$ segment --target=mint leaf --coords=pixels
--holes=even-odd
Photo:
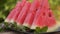
[[[34,30],[34,34],[40,34],[42,32],[47,32],[48,27],[46,26],[47,27],[39,28],[41,27],[36,27],[35,32]]]
[[[36,27],[35,32],[34,30],[34,34],[39,34],[41,31],[40,27]]]
[[[44,27],[40,30],[43,32],[47,32],[48,28],[47,26],[45,27]]]
[[[40,27],[36,27],[36,31],[35,29],[36,32],[41,32],[41,31]]]

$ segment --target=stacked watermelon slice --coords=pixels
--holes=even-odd
[[[51,9],[50,8],[48,1],[49,0],[33,0],[31,4],[31,2],[28,1],[30,0],[21,0],[23,1],[18,1],[15,7],[16,8],[13,8],[9,15],[7,17],[5,21],[6,22],[12,23],[15,22],[19,25],[21,26],[25,26],[31,28],[31,29],[35,29],[37,27],[44,28],[42,27],[48,26],[49,28],[55,25],[56,25],[55,17],[54,16]]]

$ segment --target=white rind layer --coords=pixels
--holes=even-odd
[[[30,28],[29,24],[26,23],[22,23],[24,24],[22,25]]]
[[[7,19],[3,22],[9,22],[11,21]]]
[[[60,21],[57,21],[57,24],[55,26],[48,28],[47,32],[52,32],[56,31],[56,28],[57,30],[59,26],[60,28]],[[22,27],[23,26],[29,27],[30,26],[26,23],[23,23]],[[9,21],[11,20],[6,19],[5,22],[12,22],[13,24],[13,20]],[[33,25],[32,27],[31,25],[31,29],[34,29],[38,26]],[[21,24],[17,23],[18,26],[21,26],[19,25]]]
[[[19,26],[21,26],[21,24],[19,23],[16,24]]]
[[[9,22],[13,23],[15,21],[13,19]]]
[[[14,20],[11,20],[7,19],[3,22],[14,23]]]
[[[47,32],[53,32],[57,30],[60,26],[60,21],[57,21],[56,25],[53,26],[48,28]],[[32,25],[31,28],[31,29],[35,29],[37,26],[36,25]]]
[[[60,26],[60,21],[57,21],[56,25],[50,28],[48,28],[47,32],[53,32],[57,30]]]
[[[31,28],[32,29],[36,29],[37,26],[36,25],[32,25]]]

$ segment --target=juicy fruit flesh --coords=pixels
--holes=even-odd
[[[17,24],[28,27],[32,29],[36,29],[34,28],[38,27],[42,28],[46,26],[51,27],[55,25],[56,23],[56,21],[55,20],[52,12],[50,8],[49,10],[50,7],[49,6],[48,0],[39,0],[41,1],[34,0],[31,4],[30,6],[30,2],[25,1],[27,0],[22,0],[22,2],[18,2],[15,8],[11,11],[6,20],[7,21],[8,19],[8,22],[13,22],[11,21],[15,22],[13,21],[17,22]]]
[[[22,9],[26,2],[27,1],[22,1],[20,6],[20,3],[19,6],[16,7],[16,10],[14,15],[12,19],[12,20],[16,21],[17,18]]]
[[[40,10],[40,7],[39,10],[35,13],[37,13],[35,16],[33,23],[31,27],[31,29],[35,29],[36,27],[40,27],[41,28],[46,26],[50,27],[55,25],[56,23],[55,19],[54,18],[54,17],[49,18],[49,15],[48,17],[46,16],[50,13],[47,13],[51,11],[49,10],[48,12],[49,6],[50,5],[46,3],[48,3],[48,0],[45,0]],[[52,13],[52,11],[50,12]],[[50,14],[52,15],[54,14]],[[38,17],[37,18],[37,16],[38,16]]]
[[[32,23],[36,12],[36,8],[38,8],[38,1],[36,0],[31,4],[31,6],[28,13],[26,18],[23,24],[25,26],[30,27]]]
[[[33,21],[31,28],[32,29],[36,28],[39,24],[40,26],[39,22],[41,20],[36,20],[40,18],[38,18],[43,9],[42,7],[41,9],[43,2],[42,4],[43,0],[38,1],[40,2],[39,5],[39,7],[37,11],[36,10],[36,14]],[[38,25],[37,23],[38,21]]]
[[[10,22],[15,13],[16,9],[16,7],[20,5],[20,1],[19,3],[18,1],[14,9],[11,11],[6,19],[6,23],[7,21]]]
[[[22,9],[18,17],[17,18],[16,22],[17,20],[17,24],[18,23],[22,25],[28,12],[30,5],[30,3],[28,2],[26,2],[24,7]]]
[[[46,22],[46,17],[44,13],[45,9],[41,8],[42,9],[39,8],[36,13],[33,23],[31,27],[31,29],[33,29],[37,27],[42,27],[46,26],[45,22],[46,24],[45,20]],[[35,26],[35,27],[34,28],[34,26]]]
[[[19,13],[24,5],[26,1],[21,1],[23,2],[18,1],[15,7],[10,13],[5,21],[6,22],[11,22],[15,21],[18,16]]]
[[[51,12],[50,10],[46,9],[45,10],[42,9],[42,10],[39,10],[37,11],[38,13],[37,12],[35,17],[32,26],[31,26],[31,29],[35,29],[37,27],[43,28],[43,27],[48,26],[50,28],[50,27],[53,27],[54,25],[56,25],[56,22],[53,15],[52,15],[52,13],[50,15],[52,15],[52,16],[49,16],[49,13],[48,12]],[[40,14],[38,15],[39,11],[41,11]],[[44,13],[44,11],[48,11]],[[38,16],[38,17],[37,17]]]
[[[48,0],[44,0],[42,7],[47,8],[45,9],[49,9],[50,8]]]
[[[47,26],[50,27],[56,24],[56,22],[52,13],[52,10],[48,10],[47,15]]]

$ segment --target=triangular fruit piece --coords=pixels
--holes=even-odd
[[[45,26],[49,26],[48,27],[52,26],[56,24],[54,17],[54,14],[53,16],[51,9],[50,11],[46,10],[50,8],[49,7],[48,0],[45,0],[42,6],[42,8],[37,11],[39,13],[38,11],[40,11],[40,12],[39,16],[37,18],[33,18],[36,20],[34,21],[33,22],[33,23],[31,27],[31,29],[35,29],[36,27],[40,27],[41,28]],[[49,15],[51,18],[50,18],[46,15],[48,15],[49,14]],[[52,16],[53,17],[51,17],[51,16]],[[48,12],[49,12],[49,13],[48,13]]]
[[[52,27],[52,26],[56,25],[55,17],[54,16],[52,12],[52,10],[48,9],[47,14],[47,23],[46,23],[48,27]]]
[[[13,9],[15,10],[12,10],[5,21],[6,22],[13,22],[16,18],[21,10],[25,3],[25,1],[19,2],[21,1],[18,1],[15,8]]]
[[[27,1],[23,1],[20,3],[22,4],[17,7],[16,8],[15,14],[14,15],[11,21],[12,22],[14,22],[17,18],[21,11],[26,2]]]
[[[31,4],[29,4],[31,3],[27,1],[21,11],[17,18],[16,22],[21,25],[22,25],[26,17]]]
[[[46,14],[47,14],[46,19],[47,17],[47,22],[46,23],[48,27],[50,26],[54,26],[52,25],[56,24],[55,18],[53,14],[51,9],[50,8],[48,0],[44,0],[43,6],[42,7],[46,9],[47,9]],[[49,15],[49,16],[48,17],[48,15]]]
[[[39,8],[36,13],[33,23],[31,27],[31,29],[35,29],[37,27],[43,28],[43,27],[47,26],[46,23],[46,14],[45,10],[46,12],[45,8]]]
[[[38,18],[40,14],[43,9],[42,7],[43,3],[44,0],[40,0],[39,8],[37,9],[36,14],[34,18],[33,22],[31,26],[31,29],[35,29],[39,23],[36,22],[40,22],[37,20],[40,18]]]
[[[32,3],[28,13],[26,18],[23,24],[23,26],[25,26],[30,27],[32,24],[36,11],[39,5],[39,4],[38,0],[34,0],[33,3]]]
[[[18,1],[15,7],[15,8],[12,9],[12,10],[7,17],[5,21],[6,22],[10,22],[15,13],[16,9],[16,7],[17,7],[22,4],[20,3],[22,2]]]

